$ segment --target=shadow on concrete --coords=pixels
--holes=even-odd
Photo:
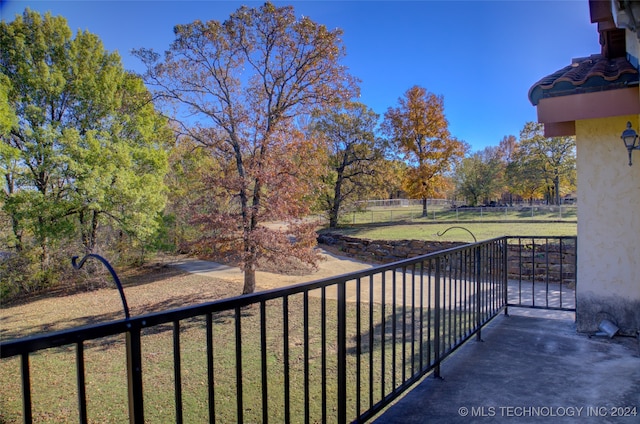
[[[543,311],[509,308],[510,316],[499,315],[482,331],[483,342],[469,341],[443,363],[441,370],[442,381],[429,375],[403,397],[376,418],[374,423],[468,423],[472,422],[557,423],[591,422],[596,423],[640,423],[640,345],[638,339],[619,337],[592,337],[576,333],[573,313]]]

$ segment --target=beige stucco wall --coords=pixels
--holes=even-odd
[[[577,322],[579,331],[596,331],[598,323],[604,318],[612,320],[625,332],[632,334],[640,330],[640,151],[633,152],[634,166],[628,166],[628,155],[620,136],[629,120],[635,130],[640,132],[640,116],[632,115],[619,117],[576,121],[577,168],[578,176],[578,229]]]

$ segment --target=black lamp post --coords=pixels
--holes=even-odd
[[[621,137],[628,151],[629,159],[629,166],[632,166],[632,152],[635,148],[640,150],[640,145],[636,145],[638,137],[637,132],[630,127],[632,126],[631,122],[627,122],[627,128],[622,133]]]

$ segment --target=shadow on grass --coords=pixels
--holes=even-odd
[[[0,308],[5,308],[18,306],[41,300],[68,296],[80,293],[90,292],[106,288],[116,288],[115,284],[113,280],[106,270],[99,270],[98,274],[93,276],[86,281],[81,283],[62,283],[53,287],[48,288],[34,292],[18,294],[9,298],[3,298],[0,304]],[[188,274],[186,272],[166,265],[160,266],[147,266],[128,271],[121,272],[117,272],[122,284],[125,289],[129,287],[136,287],[154,283],[168,279]]]
[[[88,315],[71,318],[58,319],[41,324],[29,325],[25,326],[23,321],[19,326],[10,324],[20,320],[19,316],[6,314],[0,317],[0,340],[8,340],[72,328],[88,326],[112,321],[121,320],[125,318],[123,309],[100,313],[94,311],[87,311]],[[234,292],[237,284],[228,282],[217,282],[217,290],[207,292],[205,298],[202,293],[195,293],[176,295],[154,303],[145,303],[141,305],[129,305],[132,317],[157,312],[162,312],[226,298],[230,293]],[[148,275],[140,279],[132,278],[125,286],[125,295],[127,289],[160,281],[171,278],[183,276],[189,274],[182,271],[172,269],[168,273]],[[25,304],[39,300],[45,300],[49,299],[53,302],[57,298],[62,296],[53,294],[43,294],[23,302]],[[13,303],[12,307],[19,306]]]

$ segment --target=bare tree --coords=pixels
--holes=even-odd
[[[199,211],[201,222],[208,230],[202,240],[212,243],[220,241],[239,253],[244,271],[244,293],[254,292],[256,266],[262,257],[278,262],[293,257],[314,264],[315,234],[312,227],[298,220],[308,212],[306,197],[311,179],[305,177],[310,168],[308,161],[313,160],[313,147],[296,127],[295,118],[331,104],[340,103],[353,95],[354,81],[339,62],[344,55],[340,29],[330,30],[306,17],[296,18],[292,7],[278,7],[267,3],[258,8],[241,7],[225,21],[196,22],[175,27],[176,38],[162,60],[158,54],[150,50],[140,50],[136,53],[147,65],[145,79],[161,99],[175,102],[177,108],[187,113],[180,121],[182,130],[196,141],[208,147],[221,163],[221,171],[213,183],[217,196]],[[271,220],[283,221],[288,224],[281,230],[262,225]]]

